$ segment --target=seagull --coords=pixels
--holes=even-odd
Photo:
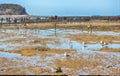
[[[82,44],[85,45],[85,42],[83,40]]]
[[[104,45],[108,45],[108,43],[104,42]]]
[[[108,43],[101,41],[100,40],[100,44],[102,44],[102,46],[108,45]]]
[[[83,43],[83,47],[88,47],[84,44],[86,44],[83,40],[82,45]]]
[[[64,56],[69,57],[71,55],[68,55],[65,51]]]
[[[100,41],[100,44],[103,44],[103,41]]]
[[[103,47],[104,46],[104,42],[102,41],[100,41],[101,46]]]

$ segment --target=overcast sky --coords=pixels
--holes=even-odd
[[[105,16],[105,15],[109,16],[116,15],[120,15],[120,0],[0,0],[0,4],[4,3],[8,3],[19,4],[26,8],[27,12],[31,15],[43,15],[43,16],[47,15],[51,16],[52,15],[67,16],[87,16],[98,15]]]

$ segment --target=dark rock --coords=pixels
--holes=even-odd
[[[59,67],[56,69],[56,73],[61,73],[62,71],[61,67]]]

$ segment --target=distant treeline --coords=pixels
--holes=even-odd
[[[6,17],[2,16],[0,17],[0,21],[1,25],[3,23],[32,23],[47,22],[57,22],[61,23],[74,22],[88,22],[94,20],[98,20],[113,21],[120,21],[120,16],[31,16],[27,15],[23,17],[19,15],[20,16],[16,16],[14,17],[10,15],[11,16],[4,16]]]

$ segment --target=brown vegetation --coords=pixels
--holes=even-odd
[[[28,25],[30,26],[24,26],[24,24],[14,24],[10,25],[12,24],[8,25],[10,24],[5,24],[5,27],[4,25],[0,28],[5,29],[44,29],[55,28],[54,24],[52,21],[51,23],[49,22],[45,23],[32,23]],[[92,27],[92,30],[109,31],[120,31],[119,28],[120,30],[120,23],[91,23]],[[87,27],[88,23],[83,23],[85,24],[80,23],[82,24],[57,24],[56,27],[57,28],[72,29],[78,29],[83,30],[87,30]]]
[[[120,52],[120,49],[115,49],[107,48],[104,48],[100,49],[100,51],[105,52]]]
[[[110,43],[114,43],[111,41],[116,40],[120,40],[120,37],[118,36],[106,36],[108,35],[101,36],[90,34],[77,34],[73,35],[67,36],[67,38],[72,38],[70,39],[76,40],[82,42],[83,41],[87,43],[100,43],[101,39],[103,42]]]
[[[99,62],[93,61],[89,61],[84,59],[78,58],[80,59],[71,58],[67,58],[61,61],[62,60],[55,60],[56,65],[63,68],[70,68],[75,70],[76,69],[82,68],[85,67],[89,67],[91,69],[96,68],[94,67],[98,66],[102,64]]]

